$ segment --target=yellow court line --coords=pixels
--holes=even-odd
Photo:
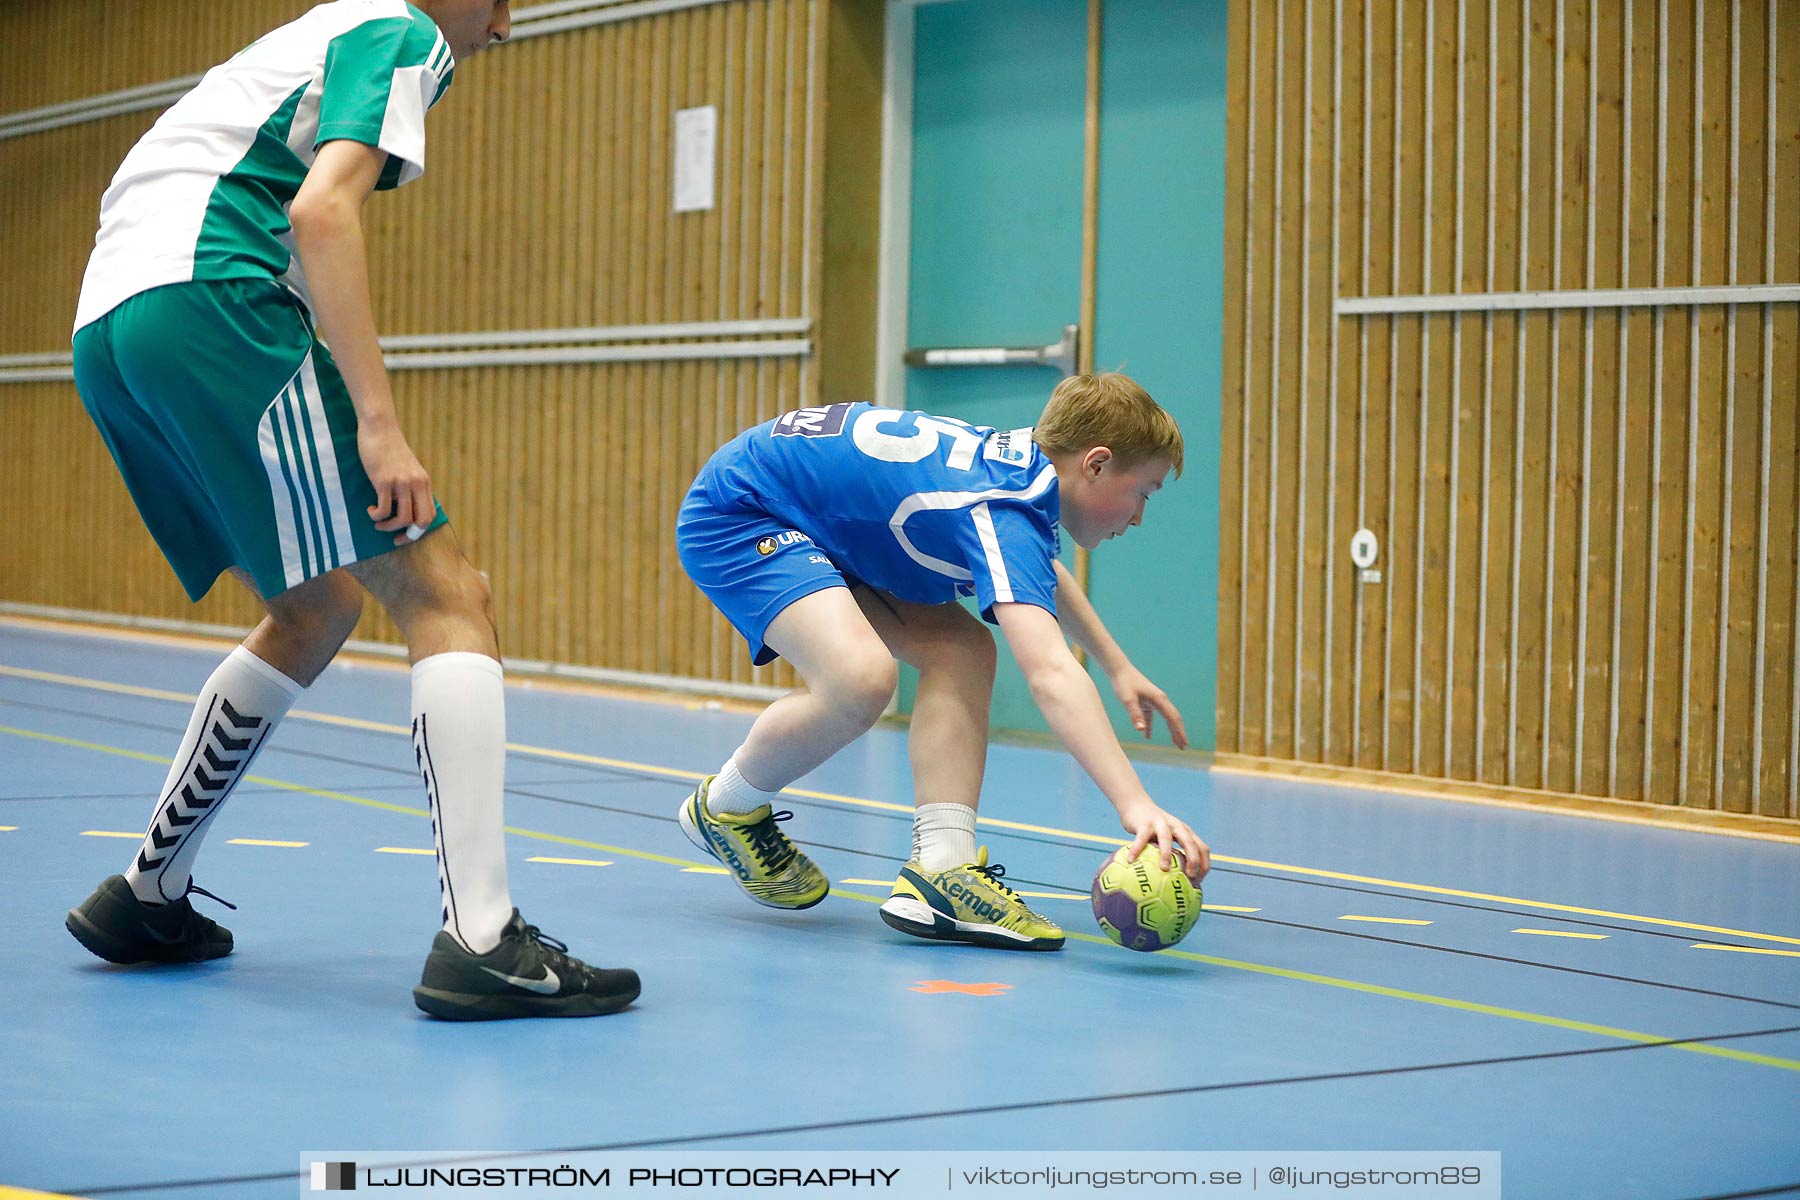
[[[228,844],[286,848],[306,848],[310,843],[302,841],[271,840],[244,838],[228,839]]]
[[[1488,1015],[1641,1044],[1670,1042],[1669,1048],[1731,1060],[1800,1072],[1800,1061],[1708,1044],[1674,1042],[1664,1036],[1399,989],[1269,965],[1168,949],[1159,954],[1215,966],[1484,1015]],[[427,818],[428,811],[275,780],[248,777],[263,785]],[[167,763],[165,759],[124,749],[0,726],[0,732],[95,750],[104,753]],[[671,864],[694,873],[725,874],[725,869],[694,864],[689,861],[633,851],[621,851],[634,857]],[[611,851],[598,843],[507,826],[506,832],[526,837]],[[1066,937],[1108,947],[1114,943],[1099,935],[1071,932]],[[884,898],[834,890],[837,897],[879,905]]]
[[[374,852],[379,853],[426,856],[435,856],[435,849],[428,848],[398,847],[385,846],[375,848]]]
[[[146,835],[142,832],[134,832],[94,830],[82,831],[81,836],[132,839],[141,840]]]
[[[1800,952],[1780,950],[1757,947],[1750,947],[1705,943],[1698,943],[1691,947],[1695,949],[1793,957],[1800,957]]]
[[[1800,946],[1800,938],[1423,884],[1216,854],[1212,861],[1315,877],[1561,912]],[[508,742],[508,751],[561,760],[588,763],[691,779],[705,778],[700,773]],[[167,765],[169,758],[2,725],[1,733]],[[390,811],[423,814],[425,810],[315,789],[255,776],[245,778],[260,785],[318,795]],[[978,824],[1112,845],[1129,845],[1126,840],[977,816]],[[151,694],[150,690],[0,666],[0,675],[9,674],[135,694]],[[830,793],[790,788],[789,794],[882,810],[911,812],[907,806]],[[314,714],[292,712],[288,715],[411,736],[406,727]],[[653,861],[684,862],[627,849],[569,840],[574,844]],[[508,827],[508,831],[555,840],[552,836]],[[175,693],[157,693],[158,698],[188,700]]]
[[[614,864],[610,861],[542,856],[532,856],[525,861],[532,862],[597,867],[607,867]]]
[[[0,832],[5,832],[16,831],[19,827],[8,825],[0,825]]]
[[[1175,949],[1156,952],[1161,955],[1231,969],[1483,1015],[1498,1017],[1640,1044],[1669,1043],[1667,1048],[1759,1065],[1800,1072],[1800,1060],[1739,1050],[1709,1043],[1680,1042],[1666,1036],[1423,993],[1252,962],[1222,958]],[[1066,932],[1068,938],[1114,948],[1116,944],[1103,936],[1076,932]],[[833,891],[831,895],[878,904],[880,899]]]
[[[1517,928],[1510,932],[1520,934],[1590,940],[1606,940],[1610,935],[1579,932],[1562,931],[1531,928]]]
[[[725,868],[703,865],[694,865],[681,868],[684,873],[693,873],[715,875],[725,875],[729,873]]]
[[[885,887],[892,886],[894,880],[884,880],[857,878],[845,878],[838,882],[845,884],[868,886]]]
[[[1430,894],[1537,908],[1543,910],[1620,920],[1738,937],[1800,945],[1800,937],[1795,937],[1732,929],[1676,920],[1605,910],[1365,876],[1271,862],[1214,855],[1213,861],[1275,870],[1302,875],[1396,888]]]
[[[1355,874],[1269,861],[1214,854],[1213,862],[1347,882],[1367,884],[1422,893],[1637,923],[1730,937],[1800,946],[1800,937],[1765,933],[1670,919]],[[191,694],[0,665],[0,675],[102,691],[192,704]],[[603,766],[698,782],[707,773],[509,742],[509,752],[547,759]],[[1116,847],[1130,844],[1128,840],[1064,829],[978,816],[978,825]],[[410,727],[295,709],[287,717],[410,737]],[[807,789],[789,788],[787,794],[880,811],[910,813],[911,806]],[[101,749],[93,744],[1,726],[1,732],[85,748]],[[166,765],[169,759],[110,747],[105,751]]]
[[[1203,904],[1203,911],[1246,913],[1253,913],[1262,911],[1261,907],[1248,907],[1221,905]]]
[[[81,1200],[81,1198],[57,1193],[51,1193],[4,1185],[0,1185],[0,1200]]]
[[[1505,785],[1432,777],[1417,777],[1417,783],[1374,768],[1314,769],[1321,764],[1260,759],[1255,766],[1216,760],[1204,768],[1208,773],[1355,790],[1415,799],[1425,798],[1529,812],[1727,837],[1800,844],[1800,831],[1774,827],[1792,824],[1784,819],[1718,810],[1693,810],[1681,816],[1695,818],[1719,818],[1721,822],[1688,821],[1655,814],[1665,806],[1617,798],[1521,787],[1510,793]],[[1458,783],[1484,789],[1475,793],[1457,790]],[[1736,823],[1740,817],[1759,826],[1747,828]]]
[[[1707,1043],[1676,1042],[1664,1036],[1450,998],[1250,962],[1220,958],[1171,948],[1156,953],[1196,962],[1397,999],[1402,999],[1449,1009],[1499,1017],[1641,1044],[1670,1042],[1667,1048],[1800,1072],[1800,1060],[1755,1053]],[[1067,937],[1109,947],[1115,944],[1100,935],[1068,932]]]
[[[173,700],[192,705],[194,699],[193,693],[179,693],[163,689],[146,688],[107,681],[3,665],[0,665],[0,675],[77,687],[100,691],[146,698]]]
[[[1345,921],[1417,926],[1425,926],[1434,923],[1429,920],[1360,915],[1341,915],[1338,920]]]

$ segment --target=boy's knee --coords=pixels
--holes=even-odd
[[[493,624],[493,603],[492,590],[487,578],[459,554],[435,561],[413,581],[410,607],[422,615],[452,616]]]
[[[831,681],[832,701],[846,717],[854,719],[865,727],[873,724],[885,711],[897,687],[898,667],[893,658],[883,652],[873,651],[847,658],[838,665]]]
[[[459,557],[452,585],[454,604],[491,623],[493,619],[493,600],[492,589],[487,577],[474,567],[468,560]]]

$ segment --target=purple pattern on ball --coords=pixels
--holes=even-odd
[[[1138,897],[1124,890],[1104,891],[1097,877],[1091,891],[1092,906],[1097,921],[1104,921],[1118,932],[1120,944],[1131,950],[1154,951],[1163,948],[1161,939],[1156,931],[1141,926],[1138,917]]]

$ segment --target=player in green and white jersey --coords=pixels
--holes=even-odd
[[[522,919],[509,900],[501,820],[505,744],[503,683],[486,581],[463,556],[398,421],[372,315],[361,209],[370,192],[415,180],[426,167],[425,114],[449,89],[457,64],[509,34],[507,0],[339,0],[319,5],[208,72],[130,151],[103,197],[98,235],[81,290],[74,337],[75,383],[152,534],[194,600],[228,570],[257,593],[268,614],[204,685],[136,859],[68,914],[67,927],[90,951],[113,962],[190,962],[229,954],[232,935],[191,908],[191,867],[207,828],[277,723],[333,657],[359,619],[366,589],[396,621],[411,651],[413,744],[432,808],[444,922],[431,948],[414,1001],[427,1013],[453,1019],[596,1015],[626,1007],[640,990],[635,972],[590,968]]]

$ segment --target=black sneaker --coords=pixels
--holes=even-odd
[[[231,954],[234,940],[230,931],[196,912],[187,898],[189,892],[215,897],[190,883],[186,894],[171,903],[152,906],[140,901],[122,875],[113,875],[104,880],[83,903],[68,913],[64,926],[81,944],[98,957],[115,964],[199,962]]]
[[[496,948],[486,954],[474,955],[441,930],[434,939],[419,986],[412,989],[416,1006],[429,1015],[448,1020],[485,1020],[543,1017],[586,1017],[614,1013],[626,1007],[641,994],[639,977],[633,970],[596,968],[568,955],[566,945],[527,924],[515,908]]]

